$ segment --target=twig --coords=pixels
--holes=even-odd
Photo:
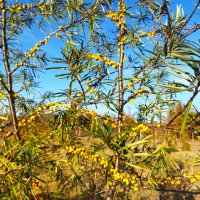
[[[191,101],[193,101],[193,100],[197,95],[199,91],[198,89],[200,85],[200,78],[195,88],[195,90],[192,96],[185,106],[184,106],[183,110],[179,111],[167,124],[166,127],[170,125],[178,116],[184,112]]]
[[[200,194],[200,191],[192,191],[182,190],[168,189],[156,189],[156,191],[168,192],[179,193],[193,194]]]
[[[18,140],[22,140],[21,139],[18,129],[17,117],[16,112],[15,104],[15,100],[13,96],[13,83],[12,76],[10,68],[9,60],[8,47],[6,35],[7,30],[6,29],[6,13],[5,4],[5,0],[3,0],[2,3],[2,48],[4,65],[6,73],[7,79],[7,84],[5,88],[7,90],[8,94],[8,99],[10,110],[10,112],[12,119],[14,130],[15,135]],[[3,82],[2,82],[3,84],[5,83]]]
[[[198,0],[198,2],[190,15],[186,21],[183,25],[181,29],[180,28],[180,32],[181,32],[191,19],[195,13],[197,9],[200,4],[200,0]]]

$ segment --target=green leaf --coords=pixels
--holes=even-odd
[[[191,100],[190,102],[189,102],[184,115],[183,120],[181,124],[181,127],[180,134],[183,135],[185,128],[188,116],[191,108],[192,102]]]
[[[177,6],[176,19],[177,22],[181,16],[181,5],[178,6],[177,4]]]
[[[45,70],[66,70],[68,68],[66,67],[48,67],[50,68],[45,68]]]
[[[178,152],[178,150],[174,148],[163,148],[164,151],[168,153],[177,152]]]
[[[133,143],[127,144],[127,147],[130,148],[143,144],[148,143],[150,138],[153,136],[150,136],[152,135],[148,136],[141,140],[137,141]]]
[[[78,156],[76,154],[73,158],[72,165],[74,168],[75,166],[78,162]]]
[[[108,179],[110,168],[112,164],[113,157],[111,157],[108,162],[108,165],[106,169],[105,178],[106,182],[108,182]]]
[[[199,60],[197,60],[192,57],[187,57],[176,53],[172,53],[171,51],[171,55],[175,56],[174,57],[183,61],[187,61],[200,62]]]
[[[189,89],[187,88],[183,88],[174,86],[170,86],[158,84],[155,85],[160,86],[167,88],[168,89],[179,91],[186,91]]]
[[[151,154],[145,153],[134,153],[130,155],[134,156],[151,156]]]
[[[46,23],[50,25],[51,24],[47,17],[45,16],[43,16],[45,21],[48,22]]]
[[[149,172],[149,169],[147,169],[138,165],[132,164],[133,163],[124,162],[125,164],[135,169],[142,170],[148,172]]]

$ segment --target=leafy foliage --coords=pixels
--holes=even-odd
[[[159,190],[167,187],[169,183],[180,185],[187,179],[194,186],[198,187],[199,174],[183,176],[179,171],[180,167],[171,156],[177,151],[167,141],[156,148],[152,143],[152,133],[155,137],[156,128],[164,128],[164,134],[169,132],[177,119],[179,123],[176,132],[171,131],[170,134],[177,133],[183,134],[190,122],[195,124],[200,112],[191,113],[192,104],[199,92],[200,83],[199,62],[199,43],[190,40],[194,32],[199,30],[199,24],[192,25],[191,20],[197,12],[200,1],[194,6],[194,10],[187,16],[179,5],[174,12],[172,1],[160,1],[142,0],[131,2],[120,0],[118,2],[106,0],[86,1],[69,0],[37,1],[14,2],[5,0],[0,0],[1,53],[0,60],[1,67],[0,72],[0,107],[2,111],[0,118],[0,131],[3,135],[0,153],[0,198],[5,199],[53,199],[60,198],[89,199],[104,198],[111,199],[124,196],[131,199],[131,193],[135,193],[144,186]],[[66,80],[65,89],[56,93],[46,93],[39,96],[37,89],[39,85],[38,80],[42,81],[42,74],[46,70],[56,71],[57,78]],[[177,102],[176,95],[184,92],[190,93],[190,99],[183,108],[180,103],[175,113],[171,110],[167,121],[165,111],[174,108]],[[43,49],[52,41],[54,44],[61,44],[60,54],[53,55]],[[26,44],[27,30],[34,34],[39,35],[40,40],[29,49],[30,44]],[[128,106],[138,109],[138,115],[131,118],[124,112]],[[109,111],[112,115],[103,115],[93,110],[93,106],[98,111],[101,106]],[[52,102],[57,97],[62,101]]]

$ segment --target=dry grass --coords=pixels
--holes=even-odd
[[[200,146],[200,140],[194,140],[188,139],[187,141],[192,149],[189,151],[183,151],[182,146],[181,139],[177,140],[177,144],[176,149],[177,147],[178,152],[173,153],[173,157],[180,167],[182,171],[186,171],[194,175],[196,171],[200,171],[200,158],[199,154]],[[119,198],[122,199],[127,199],[129,198],[133,200],[183,200],[181,199],[189,200],[191,199],[198,200],[200,199],[200,195],[194,195],[192,196],[188,194],[184,194],[175,192],[160,192],[146,188],[141,188],[139,192],[131,192],[128,197]],[[88,190],[80,191],[80,188],[73,188],[70,190],[64,190],[63,193],[56,194],[55,191],[58,191],[58,183],[54,180],[49,177],[47,172],[47,174],[43,173],[40,178],[49,182],[49,192],[55,197],[52,199],[56,200],[60,199],[61,200],[86,200],[93,199],[91,196],[91,199],[89,195],[91,192],[88,186]],[[53,151],[48,151],[47,149],[46,159],[52,159],[61,160],[66,158],[66,153],[64,148],[60,148]],[[99,140],[91,137],[84,136],[77,137],[84,146],[89,148],[95,144],[99,144]],[[163,137],[161,135],[155,141],[157,146],[164,141]],[[65,175],[71,174],[68,168],[62,164],[62,168],[64,171]],[[4,145],[3,144],[3,135],[0,136],[0,146]],[[95,200],[100,200],[104,198],[99,195]],[[194,164],[194,160],[199,161]],[[178,189],[175,185],[173,189]],[[50,197],[45,197],[48,199]],[[35,194],[37,195],[37,191]]]

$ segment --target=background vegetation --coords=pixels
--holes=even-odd
[[[199,167],[200,162],[198,145],[200,120],[198,108],[193,102],[199,98],[198,94],[200,90],[200,54],[199,41],[195,33],[199,31],[200,25],[198,20],[200,1],[196,1],[189,13],[184,14],[182,6],[167,0],[152,1],[148,0],[129,1],[121,0],[117,1],[103,0],[78,0],[18,1],[0,0],[1,53],[0,60],[0,131],[1,135],[0,154],[0,199],[149,199],[150,195],[154,199],[198,199],[200,174]],[[55,81],[49,83],[48,93],[38,89],[43,80],[44,72],[50,74],[56,72],[56,78],[64,80],[62,87],[57,93],[50,90]],[[184,104],[176,99],[177,94],[190,96],[188,101]],[[27,33],[34,35],[39,41],[30,48],[32,43]],[[135,111],[131,114],[130,107]],[[55,52],[58,47],[60,52]]]

